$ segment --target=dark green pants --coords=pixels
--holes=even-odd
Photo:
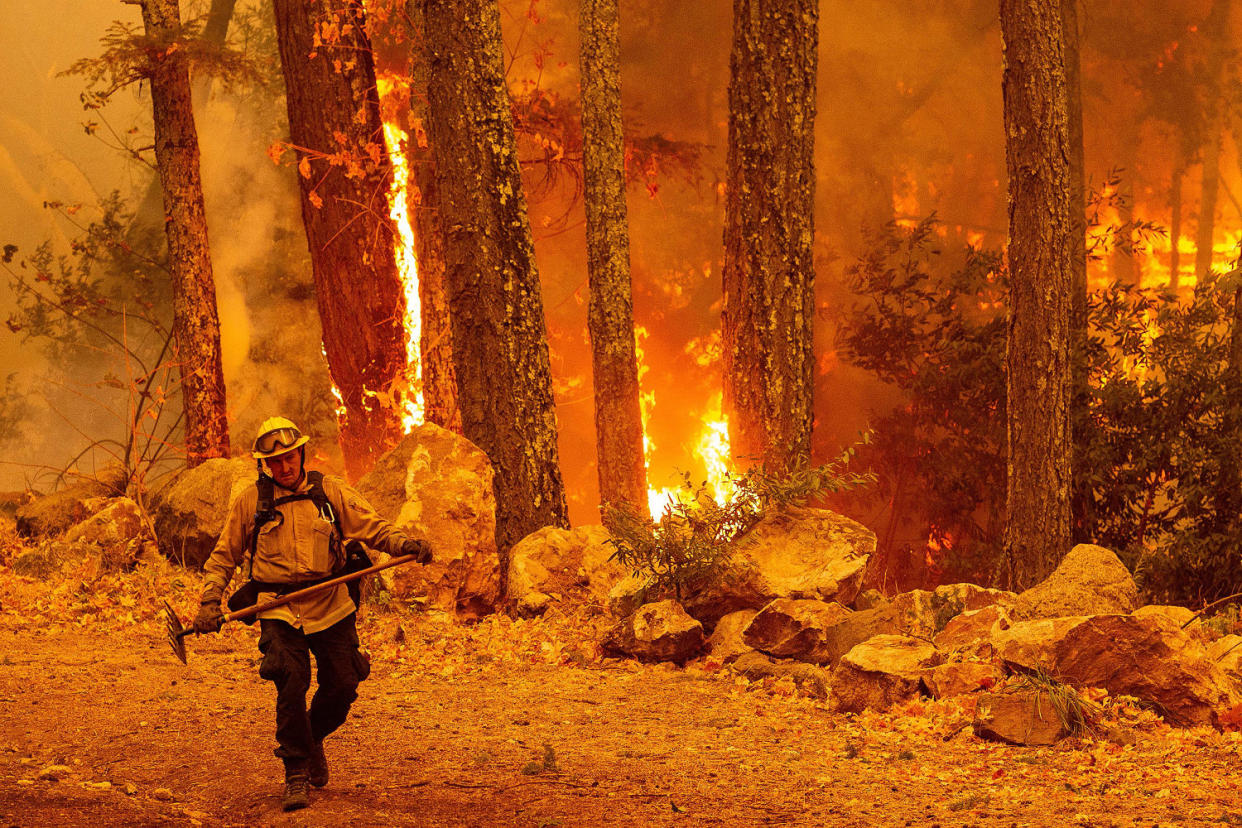
[[[272,681],[277,689],[276,720],[277,754],[285,763],[287,769],[304,765],[314,744],[338,728],[346,719],[350,706],[356,698],[358,684],[369,675],[370,667],[366,657],[359,649],[355,614],[351,614],[325,630],[307,634],[283,621],[262,619],[259,649],[264,654],[259,673],[262,678]],[[311,684],[311,654],[315,657],[317,689],[308,708],[305,700]]]

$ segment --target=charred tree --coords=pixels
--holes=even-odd
[[[348,475],[356,479],[403,435],[400,410],[384,403],[375,394],[388,395],[403,380],[406,367],[403,288],[395,255],[396,233],[385,202],[393,176],[384,145],[372,54],[361,0],[275,0],[274,7],[279,49],[285,81],[290,136],[299,158],[302,215],[309,247],[327,362],[346,409],[340,421],[340,440]],[[339,34],[338,43],[324,42],[320,25]]]
[[[187,464],[192,467],[207,459],[229,456],[229,438],[220,342],[220,330],[202,190],[198,140],[193,116],[191,87],[185,52],[175,47],[182,30],[177,0],[141,0],[140,5],[146,34],[152,45],[150,72],[156,163],[163,196],[164,220],[173,290],[173,329],[184,403]]]
[[[760,459],[772,472],[781,472],[809,460],[812,428],[813,355],[812,350],[813,287],[813,126],[815,114],[818,4],[812,0],[735,0],[729,95],[730,112],[723,271],[724,396],[734,457]]]
[[[420,352],[426,420],[458,433],[462,431],[455,372],[453,365],[450,317],[445,282],[444,234],[441,219],[440,195],[435,180],[435,166],[426,126],[428,117],[427,106],[428,69],[424,49],[414,48],[411,55],[410,106],[414,128],[409,135],[408,152],[410,170],[408,202],[412,212],[418,268],[421,321]],[[421,0],[408,0],[407,9],[415,41],[419,43],[425,34]]]
[[[580,0],[580,43],[584,180],[589,288],[589,330],[592,348],[597,457],[601,512],[606,515],[608,505],[627,505],[645,515],[647,482],[643,451],[643,431],[639,398],[640,392],[633,321],[620,90],[618,0]]]
[[[1072,380],[1069,327],[1072,308],[1072,233],[1069,141],[1062,19],[1058,0],[1002,0],[1000,15],[1004,45],[1003,90],[1009,201],[1009,260],[1011,288],[1007,347],[1008,441],[1005,552],[1012,587],[1026,587],[1046,577],[1070,548],[1071,439],[1069,417]]]
[[[449,299],[454,359],[463,434],[486,452],[494,466],[497,546],[502,550],[502,573],[506,571],[508,548],[542,526],[568,526],[568,515],[558,459],[557,428],[541,296],[525,199],[519,170],[510,100],[504,77],[498,0],[422,0],[426,33],[422,40],[428,72],[429,143],[434,153],[445,241],[445,280]]]

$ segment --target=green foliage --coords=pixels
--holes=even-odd
[[[688,474],[683,474],[682,496],[669,500],[658,523],[629,505],[610,506],[605,518],[615,550],[612,557],[645,581],[648,593],[670,594],[679,599],[719,577],[732,560],[734,550],[768,511],[802,504],[822,495],[848,490],[874,481],[873,474],[849,472],[848,467],[858,451],[853,445],[834,461],[818,467],[804,465],[786,474],[773,474],[759,466],[729,478],[733,492],[721,505],[706,482],[695,485]]]
[[[1092,734],[1097,730],[1102,711],[1098,705],[1084,698],[1071,687],[1059,681],[1042,669],[1038,668],[1021,674],[1016,682],[1009,685],[1006,692],[1033,691],[1048,701],[1064,728],[1071,736],[1078,737]]]
[[[878,473],[878,484],[865,493],[872,499],[898,504],[915,501],[921,536],[952,541],[963,557],[953,562],[969,579],[991,570],[1002,527],[1005,485],[1005,382],[1004,377],[1006,276],[999,253],[967,247],[948,255],[940,245],[934,215],[906,232],[891,225],[874,234],[868,252],[847,270],[854,291],[862,300],[843,326],[838,342],[844,357],[904,392],[906,404],[874,421],[875,437],[863,458]]]
[[[1098,543],[1119,552],[1154,599],[1200,603],[1233,591],[1242,562],[1242,352],[1232,357],[1235,336],[1242,273],[1203,275],[1190,295],[1115,283],[1088,296],[1089,336],[1082,360],[1089,384],[1073,409],[1075,491],[1087,492],[1086,509],[1074,531],[1076,540]],[[1000,548],[1005,495],[1006,424],[1004,363],[1006,274],[999,254],[970,249],[944,253],[931,218],[908,231],[887,227],[850,273],[861,302],[840,333],[845,357],[903,391],[907,403],[875,422],[876,440],[864,457],[880,475],[880,483],[866,495],[899,504],[902,491],[914,491],[904,518],[920,525],[930,538],[952,538],[950,568],[959,577],[988,577]],[[1130,227],[1131,243],[1142,243],[1152,228]]]

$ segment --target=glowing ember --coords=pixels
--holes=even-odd
[[[423,391],[420,345],[421,335],[421,308],[413,229],[410,220],[407,196],[409,173],[408,159],[403,147],[404,131],[396,123],[385,121],[383,127],[386,149],[390,159],[393,173],[391,190],[388,195],[389,212],[398,233],[395,252],[405,295],[404,325],[407,336],[406,343],[407,364],[406,375],[406,391],[401,400],[403,411],[402,424],[406,434],[423,422],[425,409]],[[381,99],[392,90],[394,83],[391,79],[377,79],[377,88]]]

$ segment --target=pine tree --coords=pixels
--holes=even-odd
[[[598,473],[601,510],[606,516],[608,505],[627,505],[645,515],[647,486],[632,305],[620,90],[618,15],[616,0],[582,0],[580,7],[580,41],[584,180],[589,284],[589,328],[592,350]]]
[[[734,457],[760,459],[775,474],[809,460],[812,428],[813,356],[813,153],[819,5],[813,0],[735,0],[729,98],[730,113],[723,274],[724,391]]]
[[[400,409],[383,401],[404,378],[406,367],[403,288],[395,256],[395,231],[386,202],[393,175],[384,146],[372,54],[361,0],[275,0],[274,7],[280,56],[284,74],[291,141],[298,153],[302,212],[309,247],[329,371],[344,403],[339,435],[347,472],[353,479],[363,475],[403,434]]]
[[[499,8],[496,0],[423,0],[428,86],[429,141],[434,155],[445,236],[445,277],[450,307],[454,361],[464,436],[484,450],[493,464],[497,514],[497,544],[503,555],[519,540],[540,527],[569,525],[558,456],[557,427],[539,282],[517,155],[510,100],[504,78]]]
[[[186,462],[192,467],[207,459],[229,456],[229,437],[220,344],[220,330],[202,190],[198,140],[194,121],[189,73],[185,53],[176,44],[182,30],[177,0],[141,0],[140,5],[147,37],[152,43],[150,78],[154,122],[156,163],[163,196],[166,234],[173,288],[173,331],[180,370],[185,419]]]
[[[1071,439],[1069,417],[1072,380],[1070,345],[1072,232],[1068,123],[1061,0],[1001,0],[1001,18],[1004,53],[1003,93],[1008,176],[1010,297],[1007,354],[1008,425],[1006,559],[1013,587],[1026,587],[1046,577],[1070,548]]]

